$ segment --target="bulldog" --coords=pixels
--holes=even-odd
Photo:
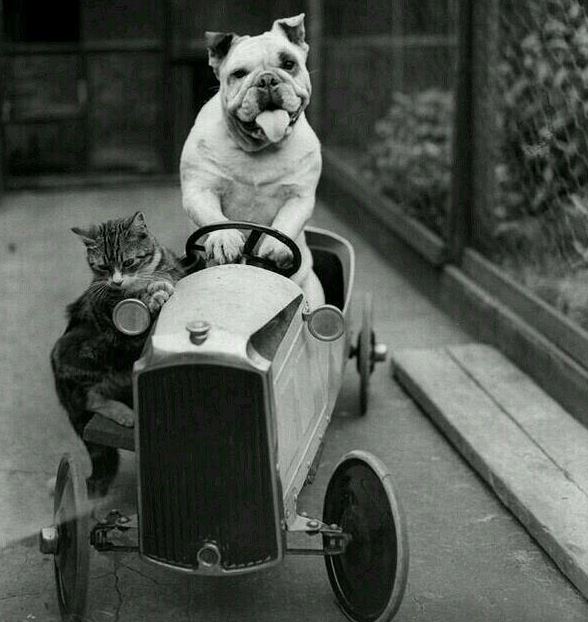
[[[306,244],[303,230],[314,209],[315,193],[321,170],[320,142],[307,121],[304,112],[310,100],[311,86],[306,64],[308,45],[305,41],[304,14],[293,17],[276,20],[270,30],[258,36],[239,36],[233,33],[206,33],[210,64],[220,83],[219,92],[202,107],[182,151],[180,170],[183,207],[193,222],[199,227],[222,221],[244,220],[274,227],[297,242],[302,254],[302,266],[292,278],[302,287],[311,308],[324,303],[323,289],[312,269],[312,257]],[[245,236],[235,229],[211,233],[204,242],[207,259],[213,264],[239,262],[244,246]],[[284,245],[264,235],[256,252],[284,268],[291,260],[291,253]]]

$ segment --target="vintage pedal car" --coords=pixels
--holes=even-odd
[[[341,386],[346,360],[355,356],[360,377],[361,414],[366,412],[369,377],[376,362],[385,358],[385,348],[375,342],[370,297],[366,298],[358,340],[353,346],[349,323],[354,273],[354,250],[345,239],[324,230],[307,228],[307,241],[328,303],[309,312],[301,289],[290,278],[302,261],[296,244],[278,231],[249,223],[225,223],[200,229],[187,241],[185,262],[192,263],[202,247],[196,243],[213,230],[231,227],[250,232],[244,251],[245,264],[215,266],[193,272],[181,280],[153,326],[142,355],[134,367],[134,403],[137,421],[133,432],[96,415],[85,430],[85,439],[136,451],[137,515],[128,517],[115,510],[98,520],[90,510],[85,481],[72,457],[64,456],[59,466],[54,502],[54,525],[40,531],[40,551],[53,554],[59,606],[64,620],[83,619],[87,594],[90,545],[99,551],[138,551],[143,559],[179,572],[206,575],[226,575],[258,571],[276,564],[288,553],[323,555],[337,601],[350,620],[383,622],[395,616],[405,590],[408,564],[408,546],[403,515],[386,467],[375,456],[356,450],[343,457],[332,474],[326,491],[322,518],[299,513],[296,499],[317,466],[323,439]],[[262,235],[274,236],[290,248],[295,262],[289,270],[280,270],[254,253]],[[122,332],[136,334],[147,329],[149,315],[138,301],[129,300],[117,307],[113,320]],[[318,536],[321,548],[288,548],[286,536],[294,531]]]

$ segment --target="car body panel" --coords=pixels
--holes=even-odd
[[[160,368],[190,365],[217,365],[256,371],[263,379],[269,457],[274,480],[273,491],[281,500],[273,523],[280,543],[277,558],[268,561],[267,565],[277,563],[283,555],[283,517],[287,526],[296,519],[296,501],[324,436],[339,392],[351,341],[349,326],[351,293],[354,275],[354,254],[351,245],[344,239],[329,232],[310,227],[307,231],[308,246],[336,264],[341,283],[326,295],[338,300],[346,325],[345,335],[333,342],[320,341],[310,333],[305,319],[308,309],[300,288],[291,280],[261,268],[243,265],[228,265],[211,267],[187,276],[178,283],[174,294],[163,308],[141,359],[134,366],[135,404],[139,404],[138,385],[141,374]],[[194,319],[210,323],[209,337],[199,345],[192,343],[186,324]],[[227,570],[177,567],[176,569],[198,574],[219,574],[249,572],[265,566],[261,565]],[[141,415],[139,411],[135,434],[139,488],[141,480]],[[176,567],[167,561],[149,559],[161,565]],[[139,489],[139,525],[141,530],[141,493]]]
[[[155,357],[180,354],[185,355],[195,354],[206,355],[211,353],[248,360],[247,347],[250,338],[295,299],[301,295],[301,290],[294,282],[279,275],[259,268],[243,265],[228,264],[205,269],[185,277],[177,284],[175,293],[162,309],[151,338],[151,345]],[[207,321],[211,326],[209,336],[201,345],[194,345],[190,340],[186,325],[193,320]]]

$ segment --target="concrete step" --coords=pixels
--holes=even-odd
[[[403,350],[394,354],[393,371],[398,380],[532,535],[574,585],[588,598],[588,430],[563,409],[527,376],[495,349],[481,344],[468,344],[437,349]]]

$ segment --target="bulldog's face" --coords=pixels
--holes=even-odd
[[[220,92],[224,113],[233,135],[243,149],[252,151],[260,149],[271,143],[280,143],[288,136],[301,113],[309,103],[311,91],[310,79],[306,66],[308,47],[305,41],[304,14],[295,17],[277,20],[270,31],[254,37],[240,37],[234,34],[207,33],[209,48],[209,61],[220,82]]]

